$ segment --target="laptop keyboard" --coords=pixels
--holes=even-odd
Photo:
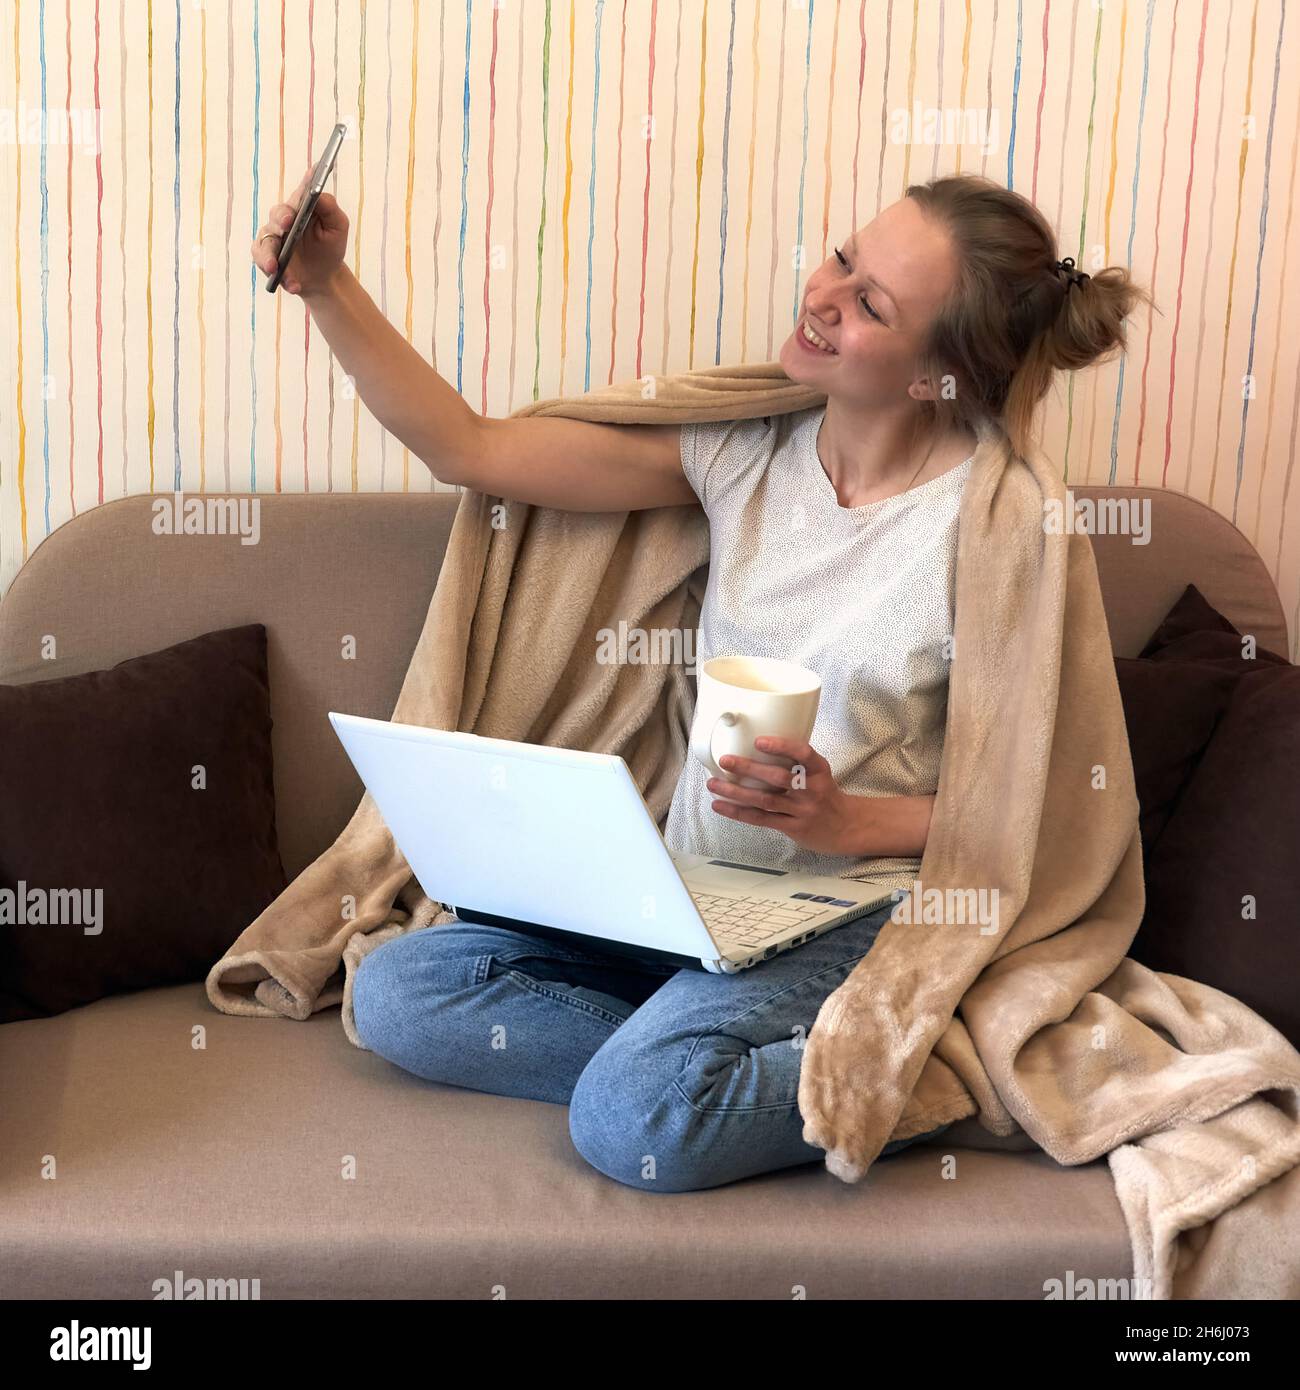
[[[693,892],[692,897],[711,932],[719,942],[744,947],[759,945],[788,929],[794,929],[823,915],[827,904],[792,900],[777,902],[770,898],[724,896]]]

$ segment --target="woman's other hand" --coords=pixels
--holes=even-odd
[[[750,778],[768,783],[764,789],[752,789],[729,780],[709,779],[708,789],[726,800],[713,802],[713,810],[730,818],[779,830],[815,853],[860,858],[924,855],[937,797],[936,793],[900,796],[849,794],[837,787],[829,762],[806,742],[774,737],[756,738],[757,750],[782,758],[785,764],[776,766],[741,757],[724,757],[720,763],[730,776]]]
[[[836,784],[829,762],[806,742],[775,737],[761,737],[754,740],[757,750],[784,759],[784,765],[774,765],[738,756],[724,756],[719,763],[731,776],[760,780],[767,785],[761,789],[746,787],[735,781],[713,778],[707,781],[708,789],[721,799],[712,802],[712,810],[735,820],[775,829],[817,854],[858,856],[864,852],[865,829],[862,820],[862,799],[843,792]]]
[[[323,192],[317,202],[312,219],[295,246],[281,285],[289,293],[307,298],[326,288],[344,261],[350,222],[332,194]],[[313,166],[308,169],[288,201],[273,205],[251,246],[253,263],[269,277],[276,270],[278,250],[293,221],[310,182]]]

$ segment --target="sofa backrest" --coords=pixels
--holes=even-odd
[[[259,540],[244,546],[237,535],[157,535],[153,528],[155,501],[169,494],[131,496],[92,508],[60,526],[30,556],[0,602],[0,682],[18,683],[81,674],[217,629],[261,621],[267,627],[278,826],[282,858],[291,879],[327,847],[347,823],[364,790],[325,716],[332,710],[389,718],[429,604],[458,502],[457,493],[351,494],[261,494]],[[1276,589],[1259,555],[1230,522],[1198,501],[1165,489],[1072,487],[1076,500],[1149,500],[1149,543],[1135,546],[1125,534],[1092,536],[1115,655],[1135,656],[1189,581],[1241,631],[1255,634],[1261,646],[1288,655],[1286,623]],[[45,635],[57,638],[57,662],[41,658]]]

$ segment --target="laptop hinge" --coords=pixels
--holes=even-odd
[[[632,945],[603,937],[597,937],[513,918],[447,904],[460,920],[477,924],[496,926],[569,945],[586,953],[619,955],[700,970],[705,970],[702,959],[647,946]]]

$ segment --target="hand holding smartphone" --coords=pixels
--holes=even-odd
[[[276,204],[253,245],[253,259],[268,275],[266,290],[272,293],[285,282],[286,271],[296,254],[298,259],[288,291],[299,294],[316,287],[341,263],[346,245],[348,222],[337,202],[323,190],[333,170],[347,127],[341,123],[335,126],[318,161],[300,188],[301,194],[296,209],[290,204]],[[277,240],[280,244],[272,256],[270,243]]]

